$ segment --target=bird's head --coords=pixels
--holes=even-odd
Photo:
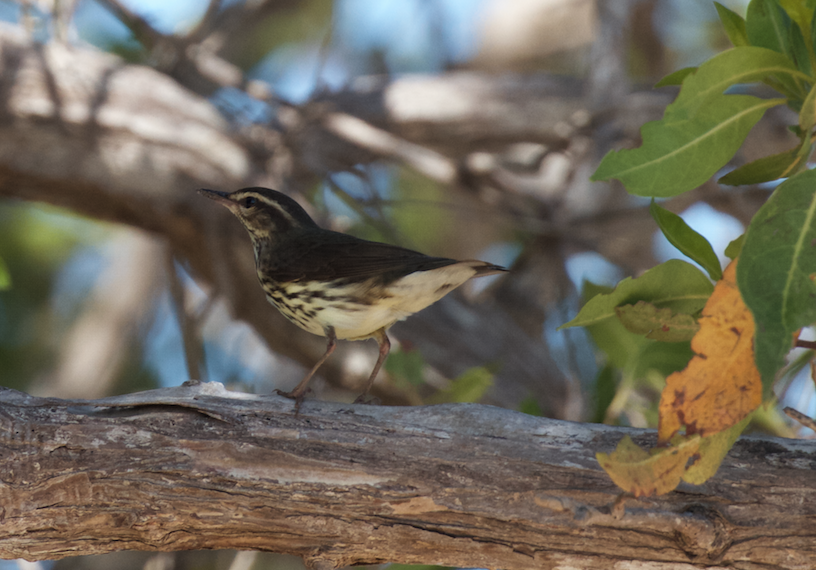
[[[297,229],[318,227],[304,209],[293,199],[278,191],[259,187],[254,187],[238,190],[230,193],[200,188],[199,193],[219,203],[231,211],[241,222],[250,234],[254,242],[258,240],[273,239]]]

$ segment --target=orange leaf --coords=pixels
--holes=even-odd
[[[660,401],[658,437],[660,442],[667,442],[685,425],[687,435],[697,434],[704,436],[724,430],[739,422],[761,404],[762,386],[759,373],[755,366],[753,345],[754,322],[751,314],[743,302],[736,284],[736,259],[726,268],[722,280],[718,281],[699,319],[700,329],[690,342],[695,355],[685,369],[669,375]]]

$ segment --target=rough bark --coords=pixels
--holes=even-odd
[[[657,570],[702,568],[813,568],[816,564],[816,445],[812,442],[766,438],[741,438],[714,478],[701,486],[684,486],[663,497],[623,499],[593,458],[597,451],[610,451],[625,433],[643,445],[654,445],[655,432],[547,420],[478,404],[399,408],[306,402],[296,417],[290,400],[225,392],[219,384],[202,384],[91,401],[40,399],[7,389],[0,392],[0,557],[35,560],[122,550],[253,549],[301,555],[311,567],[326,568],[386,561],[488,568],[648,568]]]

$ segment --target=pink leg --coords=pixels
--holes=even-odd
[[[374,338],[379,342],[379,355],[376,363],[367,382],[364,392],[355,400],[355,403],[365,403],[366,399],[365,398],[378,374],[390,351],[391,344],[384,328],[377,331]]]
[[[309,382],[313,376],[321,366],[325,362],[335,349],[337,342],[333,327],[329,327],[326,331],[326,335],[328,340],[326,352],[324,354],[295,388],[289,392],[285,392],[280,390],[276,390],[277,393],[284,396],[295,400],[295,412],[298,413],[301,404]]]

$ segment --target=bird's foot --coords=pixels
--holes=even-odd
[[[381,403],[380,399],[374,396],[370,396],[365,392],[359,396],[354,400],[353,404],[377,405]]]
[[[299,414],[300,409],[303,402],[306,391],[299,393],[292,391],[287,392],[276,388],[275,393],[295,401],[295,405],[294,410],[296,418]]]

